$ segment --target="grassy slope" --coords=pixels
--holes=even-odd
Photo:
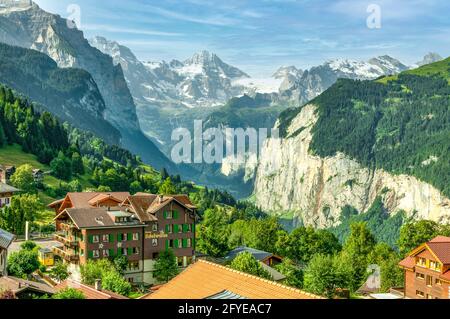
[[[423,76],[430,76],[437,75],[446,79],[450,83],[450,57],[446,59],[435,63],[422,66],[422,67],[404,72],[404,74],[409,74]],[[394,81],[398,79],[397,75],[393,76],[388,76],[380,79],[376,81],[385,84],[390,81]]]
[[[10,145],[4,147],[0,149],[0,164],[7,165],[13,165],[18,167],[24,164],[30,164],[33,168],[37,168],[42,170],[46,172],[50,171],[50,167],[41,163],[39,163],[36,156],[32,154],[26,153],[22,151],[21,146],[17,145]],[[44,184],[53,187],[58,187],[61,181],[53,176],[45,173],[44,180]],[[77,178],[80,182],[84,188],[89,188],[94,186],[89,182],[89,176],[90,175],[86,174],[78,177]],[[39,197],[44,204],[48,204],[56,199],[51,197],[50,197],[41,191],[39,191]]]

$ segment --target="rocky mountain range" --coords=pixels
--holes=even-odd
[[[361,213],[367,211],[377,198],[381,198],[386,214],[392,216],[398,213],[405,213],[405,218],[426,219],[447,223],[450,219],[449,156],[448,151],[449,141],[448,137],[450,116],[447,99],[450,95],[449,74],[450,58],[443,61],[405,72],[396,77],[385,77],[375,81],[360,82],[351,80],[340,80],[328,90],[304,106],[288,110],[281,114],[276,125],[281,131],[281,139],[267,139],[257,164],[254,188],[254,197],[257,205],[270,212],[294,215],[297,222],[322,228],[336,226],[341,222],[341,211],[349,205]]]
[[[120,141],[122,146],[139,155],[146,161],[156,167],[168,166],[173,167],[170,162],[148,138],[142,133],[137,118],[135,105],[120,65],[114,65],[111,57],[92,47],[84,37],[83,33],[66,20],[57,15],[46,12],[33,2],[5,0],[0,10],[0,41],[7,44],[36,50],[45,54],[54,60],[60,68],[77,68],[85,70],[91,75],[97,86],[105,105],[103,113],[104,119],[113,125],[121,134]]]

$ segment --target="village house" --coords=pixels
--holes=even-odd
[[[7,274],[7,263],[8,249],[10,245],[11,245],[15,238],[16,237],[12,234],[1,229],[0,230],[0,277],[8,275]]]
[[[246,252],[251,254],[272,277],[274,281],[281,282],[287,278],[273,267],[274,266],[280,264],[282,261],[282,257],[276,255],[272,253],[252,248],[244,246],[241,246],[234,249],[227,254],[224,258],[224,263],[229,263],[234,259],[240,254]]]
[[[9,291],[13,294],[15,298],[20,299],[32,299],[41,297],[46,296],[51,296],[56,292],[54,288],[45,283],[38,282],[26,280],[19,278],[9,276],[0,277],[0,292]]]
[[[177,276],[168,282],[144,297],[143,299],[322,299],[321,297],[307,292],[280,284],[275,282],[234,270],[225,266],[202,260],[198,260]]]
[[[38,185],[42,185],[44,177],[44,172],[40,169],[34,169],[32,170],[32,174],[35,184]]]
[[[231,251],[225,256],[225,260],[227,261],[231,261],[235,258],[241,253],[247,252],[251,254],[255,259],[268,266],[274,266],[281,263],[282,262],[282,258],[272,253],[252,248],[244,246],[241,246],[236,248]]]
[[[11,205],[11,200],[12,198],[15,193],[19,192],[19,189],[3,183],[0,183],[0,208],[7,207]]]
[[[70,264],[72,273],[78,273],[79,267],[88,261],[103,258],[113,258],[117,256],[126,256],[129,263],[125,278],[134,283],[154,283],[153,274],[154,264],[160,253],[168,249],[172,249],[177,257],[179,266],[184,268],[191,263],[194,257],[195,237],[195,207],[186,195],[163,196],[140,193],[132,196],[126,193],[68,193],[65,199],[49,204],[58,212],[55,220],[57,231],[54,238],[61,244],[53,249],[54,253]]]
[[[405,280],[404,297],[414,299],[450,299],[450,237],[439,236],[421,245],[408,254],[409,255],[398,264],[404,271]]]

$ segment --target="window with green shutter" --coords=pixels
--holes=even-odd
[[[179,240],[178,239],[174,239],[174,248],[179,248]]]
[[[169,246],[169,240],[166,240],[165,243],[165,249],[168,250]]]
[[[179,215],[179,212],[175,210],[174,212],[173,210],[173,217],[174,219],[178,219]]]
[[[165,225],[165,233],[168,234],[170,229],[170,225]]]
[[[163,218],[166,219],[167,219],[167,211],[164,211],[163,214]]]
[[[127,241],[132,241],[133,237],[132,233],[127,233]]]
[[[179,229],[179,225],[177,224],[175,224],[174,227],[174,233],[178,233]]]
[[[182,247],[185,248],[187,247],[187,239],[182,239]]]
[[[89,243],[93,243],[93,235],[89,235],[88,238]]]
[[[88,258],[92,259],[93,257],[93,251],[88,251]]]
[[[109,234],[109,242],[112,243],[114,242],[114,236],[111,234]]]
[[[114,249],[109,249],[109,255],[110,257],[114,257],[115,254]]]
[[[132,255],[133,255],[133,248],[129,247],[127,250],[127,252],[129,256]]]

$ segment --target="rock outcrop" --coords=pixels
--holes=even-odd
[[[361,212],[366,212],[377,196],[382,196],[385,206],[392,215],[401,210],[406,212],[407,216],[419,219],[429,219],[437,221],[450,221],[450,200],[444,196],[434,187],[413,177],[405,175],[394,175],[382,170],[372,170],[364,167],[354,160],[343,154],[338,154],[332,157],[322,158],[310,153],[310,145],[312,138],[311,131],[318,118],[316,105],[307,104],[292,122],[288,130],[288,137],[283,139],[268,139],[263,147],[256,173],[254,194],[256,199],[256,204],[266,211],[282,213],[291,212],[306,224],[321,228],[333,226],[339,224],[341,209],[346,205],[351,205]]]

